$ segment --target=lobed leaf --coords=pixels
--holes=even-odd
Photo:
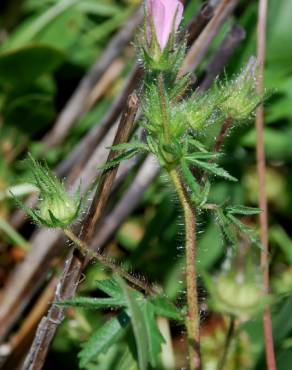
[[[124,293],[127,304],[129,311],[130,316],[138,353],[138,358],[139,370],[147,370],[148,364],[150,362],[149,353],[150,348],[148,338],[145,334],[147,331],[147,327],[144,316],[142,310],[136,300],[136,298],[132,291],[132,289],[127,286],[123,279],[118,276],[116,278],[120,285]]]
[[[100,168],[104,170],[112,168],[118,165],[124,160],[130,159],[131,158],[135,156],[140,150],[141,149],[133,149],[116,156],[113,160],[107,162],[101,167]]]
[[[211,163],[205,162],[195,159],[193,159],[189,158],[188,160],[193,163],[198,167],[200,167],[209,172],[217,176],[222,177],[231,181],[235,181],[234,182],[238,181],[235,177],[231,176],[227,171],[220,167],[215,163]]]
[[[78,356],[80,359],[80,367],[83,368],[94,358],[100,354],[107,351],[110,347],[120,339],[125,332],[127,326],[129,322],[129,317],[124,311],[121,314],[113,318],[105,323],[105,324],[92,334],[92,336],[84,343],[83,348],[79,353]]]
[[[150,301],[156,314],[162,316],[178,321],[182,321],[183,319],[182,315],[179,309],[167,299],[164,297],[155,297],[150,299]]]
[[[77,297],[67,300],[54,302],[57,304],[61,306],[67,306],[80,307],[88,309],[98,309],[108,307],[114,307],[112,306],[118,307],[125,306],[126,304],[125,300],[121,297],[115,298],[102,298],[82,297]]]
[[[161,351],[161,345],[165,342],[157,326],[155,318],[155,310],[153,305],[149,302],[145,301],[141,308],[143,316],[143,320],[145,321],[146,330],[145,335],[147,336],[148,348],[149,361],[152,367],[156,368],[157,366],[159,355]]]
[[[251,215],[260,214],[262,211],[262,209],[253,207],[249,207],[241,205],[233,205],[226,208],[227,213],[232,214],[247,215]]]

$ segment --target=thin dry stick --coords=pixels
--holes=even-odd
[[[197,39],[204,28],[208,23],[213,16],[214,14],[214,9],[212,5],[207,2],[206,2],[204,3],[203,3],[197,14],[191,20],[187,26],[183,33],[183,35],[188,34],[187,41],[188,45],[190,45]]]
[[[95,226],[100,219],[107,203],[111,190],[112,185],[116,176],[119,166],[116,166],[104,171],[100,179],[98,187],[82,227],[80,238],[86,243],[90,240],[94,232]],[[127,141],[132,130],[138,107],[138,100],[137,95],[133,92],[128,101],[128,108],[123,114],[113,145],[119,144]],[[107,161],[108,162],[112,161],[115,157],[121,153],[120,151],[115,151],[111,150],[109,154]]]
[[[145,191],[157,176],[159,173],[159,168],[154,159],[151,155],[147,156],[128,189],[126,191],[121,199],[110,213],[104,217],[101,223],[97,229],[92,242],[92,247],[102,253],[104,250],[107,244],[117,229],[121,224],[134,210],[138,205]]]
[[[125,63],[125,61],[121,58],[117,58],[117,59],[112,62],[112,63],[105,72],[92,90],[86,101],[86,108],[85,106],[86,111],[89,111],[97,102],[107,91],[108,89],[118,77],[121,73],[124,67]]]
[[[246,33],[243,27],[238,24],[234,24],[230,29],[225,36],[223,40],[210,59],[205,69],[203,76],[199,79],[198,83],[199,87],[198,86],[199,91],[206,91],[210,87],[214,80],[220,73],[225,65],[227,65],[234,52],[240,44],[245,38]]]
[[[46,317],[43,317],[38,327],[33,343],[22,368],[24,370],[38,370],[42,369],[49,348],[57,328],[64,316],[64,309],[54,304],[53,303]],[[91,236],[97,221],[99,220],[105,208],[117,170],[118,166],[111,169],[104,171],[101,177],[100,182],[93,200],[86,217],[84,227],[81,233],[81,240],[87,243]],[[59,283],[56,290],[55,296],[55,300],[61,300],[71,298],[74,294],[77,288],[81,272],[85,262],[83,256],[75,250],[74,252],[71,252],[67,260]],[[115,137],[114,144],[122,143],[127,141],[132,130],[135,117],[138,107],[137,96],[133,93],[128,100],[128,106],[122,117]],[[109,155],[108,160],[112,159],[113,155],[112,150]]]
[[[68,171],[75,167],[71,172],[70,177],[76,178],[76,172],[80,171],[90,156],[93,150],[100,144],[102,139],[118,118],[120,114],[123,110],[126,104],[128,97],[137,86],[141,78],[143,71],[138,65],[135,65],[126,80],[122,89],[117,96],[116,96],[109,109],[101,121],[97,122],[94,126],[82,139],[64,161],[62,161],[56,170],[57,174],[61,177],[68,173]]]
[[[259,207],[263,210],[259,217],[260,223],[260,236],[263,247],[261,254],[261,267],[263,271],[264,291],[265,295],[269,294],[269,257],[268,234],[268,211],[265,174],[266,170],[264,140],[264,112],[263,105],[260,105],[257,110],[256,115],[256,125],[257,143],[256,147],[258,180],[259,184]],[[266,48],[266,29],[267,7],[267,0],[259,0],[258,21],[258,28],[257,53],[259,68],[259,72],[257,76],[257,91],[261,96],[264,91],[264,81],[263,77],[264,71],[264,64]],[[263,324],[267,366],[268,370],[276,370],[276,363],[274,350],[271,315],[269,307],[266,307],[263,316]]]
[[[46,148],[54,147],[63,142],[72,126],[77,119],[83,115],[86,110],[87,98],[99,79],[107,69],[113,60],[117,58],[124,48],[132,39],[134,31],[141,22],[144,13],[140,7],[124,25],[118,33],[112,38],[102,56],[93,66],[89,72],[82,80],[72,96],[67,103],[66,106],[60,115],[53,128],[47,136],[45,137],[43,142]]]
[[[215,10],[213,18],[211,19],[189,51],[183,63],[179,73],[179,77],[183,76],[183,75],[196,69],[206,52],[210,44],[216,35],[217,35],[218,31],[226,19],[231,13],[239,0],[222,0]]]
[[[40,296],[37,300],[33,308],[25,318],[25,319],[21,326],[9,341],[9,344],[3,344],[10,347],[11,351],[8,356],[5,360],[1,359],[1,370],[5,370],[18,369],[22,361],[24,356],[28,350],[30,346],[33,339],[34,333],[41,318],[47,311],[48,307],[54,296],[54,292],[56,287],[57,282],[57,278],[55,276],[42,292]]]

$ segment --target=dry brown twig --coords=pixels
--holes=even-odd
[[[80,118],[86,111],[88,97],[98,81],[111,64],[119,55],[124,48],[132,39],[133,33],[142,20],[143,12],[140,7],[124,25],[120,31],[116,34],[108,44],[106,49],[102,55],[93,66],[87,75],[82,80],[72,96],[67,103],[50,133],[45,137],[43,143],[46,148],[54,147],[63,142],[69,131],[78,118]]]
[[[215,10],[214,15],[194,43],[190,49],[183,63],[180,71],[179,76],[182,76],[190,71],[194,71],[199,64],[203,58],[210,44],[214,38],[217,34],[222,25],[231,13],[237,4],[238,0],[222,0],[219,4]]]
[[[53,303],[48,313],[41,321],[38,327],[33,343],[22,368],[24,370],[37,370],[42,368],[51,342],[55,334],[57,328],[64,316],[64,308]],[[90,241],[95,227],[101,216],[105,208],[118,167],[119,166],[103,171],[93,200],[86,215],[80,235],[80,239],[87,244]],[[78,250],[74,249],[66,260],[64,269],[56,290],[55,297],[55,301],[67,299],[73,296],[77,288],[80,275],[85,262],[84,256],[82,256]],[[135,117],[138,107],[138,99],[134,92],[129,98],[127,108],[122,116],[113,144],[115,145],[119,143],[127,142],[133,127]],[[111,151],[107,161],[111,161],[116,154],[114,151]]]
[[[3,362],[1,366],[1,370],[5,370],[18,369],[20,364],[28,350],[34,337],[34,333],[39,322],[43,315],[46,313],[49,306],[52,301],[57,282],[57,277],[53,278],[42,292],[40,296],[37,300],[33,308],[25,318],[23,323],[14,335],[10,338],[8,343],[4,343],[3,345],[9,348],[9,352]]]

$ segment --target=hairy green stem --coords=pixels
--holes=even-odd
[[[168,172],[174,185],[184,212],[185,236],[186,270],[187,301],[188,311],[186,321],[186,325],[188,341],[189,358],[190,370],[201,370],[200,342],[199,319],[199,312],[197,291],[196,256],[196,216],[190,199],[181,180],[180,175],[174,167],[169,167]],[[161,72],[158,76],[158,91],[159,95],[163,129],[164,139],[166,144],[171,143],[171,138],[169,126],[169,117],[168,115],[163,74]]]
[[[98,261],[106,267],[120,275],[128,281],[140,289],[151,295],[156,294],[155,290],[144,282],[138,279],[134,276],[129,273],[115,263],[109,258],[105,256],[100,254],[93,250],[89,248],[89,246],[77,237],[70,229],[66,228],[67,229],[63,229],[64,234],[71,240],[83,255]]]
[[[198,302],[197,285],[196,260],[196,216],[191,202],[182,182],[179,174],[176,169],[169,170],[169,174],[172,180],[178,195],[184,213],[185,233],[186,272],[187,300],[188,313],[186,323],[188,342],[189,356],[190,370],[201,370],[200,341],[200,323]]]

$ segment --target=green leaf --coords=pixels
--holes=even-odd
[[[263,248],[263,247],[258,238],[255,234],[255,231],[251,228],[246,225],[231,214],[227,214],[227,216],[235,226],[237,226],[239,230],[249,236],[250,240],[261,249]]]
[[[231,220],[227,218],[221,209],[217,209],[216,212],[217,220],[219,224],[221,230],[223,234],[226,238],[233,246],[237,244],[237,237],[235,231],[234,231],[230,221]]]
[[[86,17],[76,6],[67,9],[67,10],[54,19],[45,27],[39,32],[34,39],[35,41],[55,47],[63,51],[67,55],[70,60],[76,61],[76,53],[75,48],[80,47],[78,51],[82,56],[85,50],[82,46],[82,30],[86,23]]]
[[[113,298],[102,298],[80,297],[75,297],[75,298],[67,300],[54,302],[57,304],[63,306],[67,306],[80,307],[90,309],[98,309],[106,307],[111,307],[116,306],[118,307],[127,305],[123,297]]]
[[[84,343],[83,348],[79,353],[78,356],[80,360],[80,367],[84,368],[88,363],[90,361],[101,353],[105,352],[115,343],[122,337],[129,322],[129,317],[124,311],[116,317],[115,317],[108,321],[101,327],[94,332],[88,340]]]
[[[154,307],[152,304],[145,301],[141,308],[146,326],[146,330],[145,334],[147,338],[149,346],[148,351],[149,349],[149,360],[152,367],[157,368],[158,358],[161,351],[161,345],[165,342],[157,326],[154,313],[155,312]]]
[[[96,15],[107,16],[107,17],[116,15],[121,12],[123,8],[114,3],[104,2],[106,3],[97,2],[94,0],[84,0],[78,4],[79,9],[83,11],[84,12],[94,14]]]
[[[0,201],[3,201],[4,199],[14,197],[10,194],[13,194],[15,198],[16,197],[21,197],[35,193],[39,192],[38,191],[38,188],[32,184],[28,183],[24,183],[16,185],[7,188],[4,190],[0,191]]]
[[[36,15],[25,22],[15,31],[12,38],[11,36],[3,46],[5,50],[21,46],[35,39],[39,33],[45,29],[49,24],[57,19],[61,15],[71,7],[77,4],[80,0],[60,0],[46,11],[40,15]]]
[[[109,169],[116,166],[122,162],[124,160],[130,159],[131,158],[135,156],[140,150],[136,149],[133,149],[116,156],[114,159],[104,164],[101,168],[102,169]]]
[[[182,321],[184,319],[183,318],[179,309],[166,298],[164,297],[155,297],[150,299],[150,301],[156,314],[162,316],[178,321]]]
[[[8,223],[2,218],[0,216],[0,230],[6,234],[13,244],[20,247],[26,251],[30,250],[32,248],[31,247],[30,243],[23,238],[21,234],[20,234]]]
[[[138,304],[135,296],[133,293],[132,289],[127,286],[123,279],[118,276],[116,278],[122,289],[123,290],[128,307],[135,339],[138,353],[138,358],[139,370],[147,370],[147,366],[149,361],[150,361],[149,356],[149,344],[147,336],[144,335],[147,331],[147,327],[144,316],[139,304]]]
[[[200,202],[201,189],[199,184],[197,183],[196,179],[190,170],[188,164],[183,160],[181,160],[181,170],[185,180],[188,186],[190,187],[192,195],[195,199],[193,200]]]
[[[122,143],[110,146],[105,149],[115,150],[113,151],[124,150],[132,150],[137,149],[146,150],[148,149],[145,144],[144,144],[140,142],[132,142],[128,143]]]
[[[57,49],[52,47],[40,44],[36,44],[27,46],[9,51],[3,52],[0,55],[0,82],[4,83],[8,83],[16,85],[30,83],[34,81],[39,77],[56,69],[64,59],[64,54]]]
[[[111,279],[105,279],[101,280],[97,280],[96,283],[98,288],[102,291],[110,296],[115,298],[120,297],[123,295],[123,292],[121,288],[116,281],[117,280]]]
[[[189,144],[190,144],[201,151],[202,152],[207,152],[207,150],[205,146],[199,141],[189,136],[188,139]]]
[[[157,145],[153,138],[149,135],[147,137],[146,136],[147,144],[149,148],[150,151],[155,154],[156,152],[157,154]]]
[[[199,203],[199,207],[202,207],[208,200],[209,195],[211,187],[211,185],[210,181],[206,180],[204,184],[203,191],[202,190],[201,200],[202,198],[200,205]]]
[[[218,158],[223,155],[221,154],[223,153],[211,152],[192,152],[194,153],[190,153],[186,156],[185,157],[186,160],[192,161],[198,159],[213,159]]]
[[[233,206],[226,207],[226,212],[230,214],[248,215],[252,215],[259,214],[262,212],[262,209],[253,207],[249,207],[241,205],[231,205]]]
[[[3,111],[5,122],[6,124],[15,126],[25,133],[34,134],[42,130],[51,123],[54,119],[56,114],[55,105],[53,101],[53,97],[49,95],[41,94],[28,94],[17,98],[11,102],[5,108],[4,113]]]
[[[274,225],[269,228],[269,234],[271,241],[272,242],[280,248],[284,254],[288,262],[292,265],[292,241],[290,237],[282,226],[278,225]]]
[[[234,182],[238,181],[235,177],[231,176],[227,171],[220,167],[215,163],[211,163],[200,161],[195,159],[191,159],[189,158],[188,160],[193,163],[198,167],[200,167],[207,171],[212,173],[217,176],[222,177],[231,181],[235,181]]]

